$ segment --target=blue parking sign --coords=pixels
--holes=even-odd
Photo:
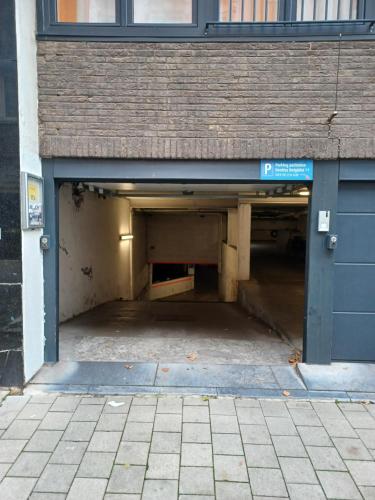
[[[293,181],[309,181],[313,180],[313,160],[261,160],[260,167],[260,179],[264,180]]]

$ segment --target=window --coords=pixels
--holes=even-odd
[[[192,15],[193,11],[192,6],[192,0],[133,0],[133,23],[146,23],[161,24],[165,23],[174,24],[190,24],[193,22]]]
[[[8,122],[17,120],[18,114],[17,86],[15,62],[11,62],[6,69],[0,65],[0,122]]]
[[[152,39],[173,38],[185,40],[198,38],[202,40],[232,38],[262,39],[266,37],[296,39],[303,37],[309,39],[315,38],[328,39],[341,35],[348,38],[375,38],[374,28],[375,16],[375,0],[36,0],[38,7],[38,37],[46,38],[70,37],[92,39],[110,38],[137,39]]]
[[[64,23],[116,23],[116,0],[57,0],[57,22]]]
[[[279,0],[220,0],[220,21],[225,22],[270,22],[278,20]]]

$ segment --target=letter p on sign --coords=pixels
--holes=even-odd
[[[272,164],[268,163],[265,163],[264,167],[265,169],[265,175],[267,175],[272,169]]]

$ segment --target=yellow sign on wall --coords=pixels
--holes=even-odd
[[[23,202],[23,229],[31,229],[44,227],[44,216],[43,193],[43,179],[39,177],[24,173],[23,176],[23,194],[22,198]]]

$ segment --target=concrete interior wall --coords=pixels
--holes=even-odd
[[[224,242],[222,244],[222,263],[221,272],[219,275],[219,295],[221,300],[225,302],[233,302],[237,301],[238,281],[238,257],[237,248]]]
[[[238,272],[237,274],[238,280],[248,280],[250,277],[250,259],[251,255],[250,251],[252,214],[252,207],[250,203],[246,202],[241,202],[238,207],[238,241],[237,245],[238,265]]]
[[[60,209],[59,213],[60,241],[59,261],[60,265],[60,292],[59,296],[60,320],[61,322],[103,303],[121,298],[126,299],[131,299],[131,250],[132,240],[120,241],[119,235],[130,231],[130,203],[124,198],[99,198],[97,194],[88,191],[74,197],[79,206],[77,206],[72,196],[72,184],[63,184],[60,189]]]
[[[252,219],[251,236],[251,242],[253,247],[260,243],[273,245],[273,253],[277,252],[284,254],[290,252],[290,243],[296,238],[306,242],[307,214],[306,208],[296,207],[284,207],[284,209],[276,207],[271,208],[263,207],[257,207]]]
[[[152,262],[217,264],[219,259],[221,236],[221,214],[182,213],[166,214],[155,213],[147,217],[148,249],[147,247],[148,260]]]
[[[34,0],[16,0],[16,22],[18,62],[19,129],[20,165],[20,171],[40,176],[42,172],[39,154],[38,121],[38,95],[35,28],[36,24],[36,4]],[[44,308],[43,275],[43,257],[39,244],[40,236],[44,233],[42,229],[22,230],[22,273],[23,277],[22,294],[23,334],[24,358],[24,374],[26,383],[42,365],[44,361]]]
[[[133,299],[137,299],[141,294],[143,290],[147,287],[149,280],[149,268],[147,260],[147,233],[146,214],[139,212],[132,212],[132,232],[134,236],[132,243],[133,252],[132,263],[133,291]]]
[[[238,253],[237,249],[238,241],[238,209],[229,209],[228,212],[226,222],[226,236],[221,245],[221,267],[219,277],[219,295],[221,300],[225,302],[234,302],[237,300],[238,280]]]
[[[234,246],[237,247],[238,241],[238,209],[229,209],[228,211],[227,226],[227,241],[228,245]]]
[[[275,238],[272,234],[273,231],[279,232],[280,231],[284,231],[290,233],[297,231],[299,226],[298,220],[293,220],[254,220],[252,226],[252,230],[251,237],[252,241],[271,241]]]

